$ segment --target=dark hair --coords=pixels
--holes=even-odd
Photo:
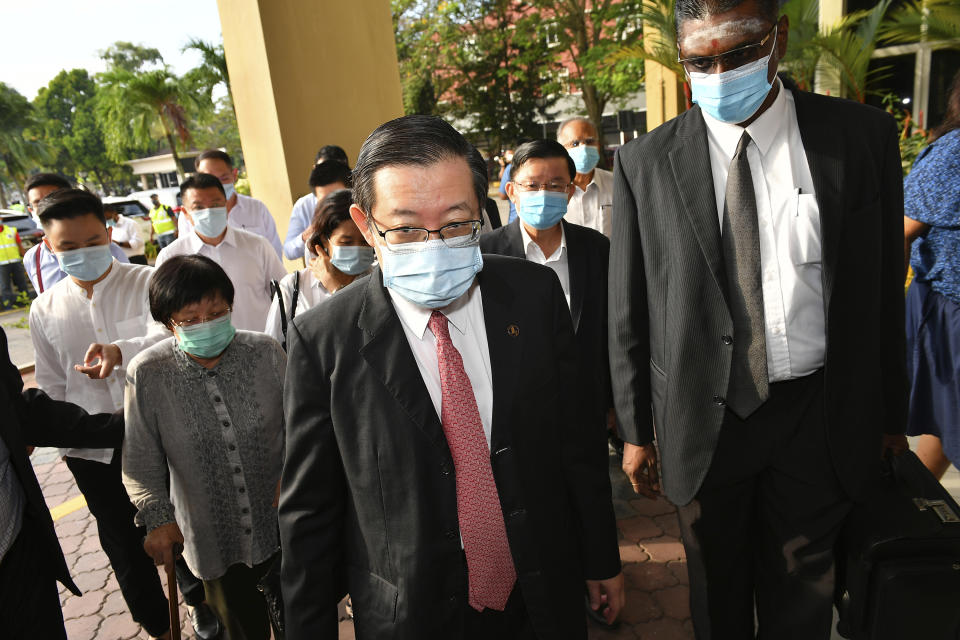
[[[83,189],[68,188],[60,189],[49,194],[38,203],[37,212],[41,224],[45,229],[54,220],[72,219],[87,215],[93,215],[99,219],[101,223],[105,224],[104,207],[99,197],[92,193]]]
[[[375,203],[375,173],[382,168],[392,166],[429,167],[443,160],[460,158],[465,159],[472,173],[478,209],[483,207],[488,191],[488,175],[486,165],[480,153],[452,126],[438,117],[421,115],[411,115],[398,118],[381,125],[371,133],[362,146],[353,173],[353,194],[355,203],[370,217]]]
[[[53,186],[59,189],[70,189],[72,186],[68,180],[59,174],[51,173],[40,173],[30,177],[27,181],[24,187],[24,195],[26,196],[31,189],[42,186]]]
[[[121,206],[115,203],[104,203],[103,208],[104,212],[111,211],[118,214],[122,214],[123,210]]]
[[[347,165],[339,161],[334,160],[315,165],[311,171],[309,179],[309,185],[311,189],[336,183],[343,183],[348,189],[351,185],[351,171]]]
[[[322,245],[321,240],[329,238],[339,225],[347,220],[351,220],[350,207],[353,203],[352,194],[349,189],[341,189],[330,193],[317,204],[311,223],[308,229],[310,233],[307,247],[311,249],[318,245]]]
[[[960,128],[960,70],[958,70],[951,82],[948,94],[946,109],[943,122],[931,132],[931,142],[956,129]]]
[[[226,152],[219,149],[206,149],[198,157],[197,155],[195,166],[199,166],[204,160],[209,159],[221,160],[226,163],[229,167],[233,168],[233,163],[231,157]]]
[[[185,194],[188,189],[202,189],[215,188],[219,189],[221,193],[225,194],[224,188],[217,177],[206,173],[196,173],[185,180],[180,186],[180,191],[181,195]]]
[[[747,0],[675,0],[675,27],[679,38],[681,24],[688,20],[698,20],[713,15],[723,14],[742,4]],[[767,19],[772,23],[776,23],[779,16],[780,6],[780,0],[757,0],[761,11],[761,17]]]
[[[349,166],[348,157],[344,149],[336,145],[325,145],[319,149],[316,155],[315,163],[331,161],[338,161]]]
[[[566,148],[557,141],[546,139],[540,139],[520,145],[514,152],[511,173],[511,180],[527,161],[534,159],[562,158],[566,160],[570,181],[576,176],[576,167]]]
[[[222,267],[208,257],[197,254],[175,256],[164,262],[156,269],[149,282],[149,301],[151,314],[155,320],[168,327],[173,314],[190,304],[214,297],[219,293],[231,307],[234,299],[234,286]]]

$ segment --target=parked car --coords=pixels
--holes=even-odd
[[[40,242],[44,234],[29,214],[15,210],[9,209],[0,209],[0,224],[12,226],[16,228],[21,240],[21,243],[24,249],[28,249]]]

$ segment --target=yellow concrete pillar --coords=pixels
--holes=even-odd
[[[686,109],[686,105],[682,82],[673,71],[654,61],[646,60],[644,64],[647,114],[647,130],[649,131],[678,115]]]
[[[352,0],[345,2],[306,0],[218,0],[224,46],[244,158],[253,196],[264,201],[274,216],[281,239],[285,237],[294,198],[308,191],[307,181],[317,148],[326,144],[338,144],[346,150],[352,165],[365,138],[378,125],[403,114],[401,90],[389,0]]]

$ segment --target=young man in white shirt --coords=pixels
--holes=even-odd
[[[613,177],[611,172],[597,167],[602,151],[602,140],[595,127],[589,119],[582,117],[574,117],[562,122],[557,132],[557,141],[565,147],[575,164],[576,174],[573,181],[577,188],[570,201],[565,219],[570,222],[595,229],[610,238],[613,209]]]
[[[111,238],[113,243],[121,247],[130,262],[134,264],[148,265],[145,255],[145,244],[137,225],[134,221],[122,215],[116,205],[107,204],[103,206],[107,227],[111,229]]]
[[[317,205],[329,194],[341,189],[348,189],[351,185],[351,172],[346,163],[334,160],[317,163],[312,170],[309,179],[311,192],[297,200],[291,213],[291,218],[284,244],[284,253],[288,260],[293,260],[305,257],[305,243],[309,238],[309,228],[313,219]],[[307,262],[315,256],[309,255]]]
[[[170,335],[165,328],[149,319],[148,282],[154,270],[146,266],[118,263],[110,253],[111,231],[107,226],[101,201],[95,195],[80,189],[60,189],[40,201],[37,208],[46,236],[43,243],[53,252],[67,276],[40,295],[31,307],[30,324],[36,363],[36,382],[52,399],[72,402],[92,413],[116,411],[123,408],[124,388],[123,366],[141,350]],[[154,638],[170,637],[167,602],[155,567],[141,546],[145,531],[134,523],[135,508],[131,503],[122,484],[119,449],[66,449],[61,452],[97,522],[101,544],[109,559],[132,616]]]
[[[265,238],[271,245],[278,257],[282,257],[282,247],[273,217],[264,203],[257,199],[237,193],[235,187],[239,171],[233,165],[232,159],[226,152],[216,149],[209,149],[198,155],[196,165],[198,173],[208,173],[218,178],[224,190],[230,226],[248,231]],[[178,222],[179,237],[189,236],[193,229],[192,223],[186,216],[180,215]],[[181,184],[181,195],[183,190]]]
[[[263,332],[272,297],[271,280],[281,280],[287,273],[277,254],[266,240],[262,237],[228,224],[230,216],[227,197],[221,181],[211,174],[199,173],[185,180],[181,187],[182,198],[185,214],[180,218],[189,222],[191,230],[188,234],[181,233],[179,238],[161,251],[156,262],[157,267],[173,256],[193,254],[205,255],[219,264],[229,276],[236,290],[233,312],[235,328]]]

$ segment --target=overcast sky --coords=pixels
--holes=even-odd
[[[163,0],[159,2],[147,0],[0,0],[0,80],[32,100],[40,87],[44,86],[63,69],[84,68],[92,73],[103,71],[105,67],[97,52],[120,40],[157,48],[174,71],[181,74],[197,64],[201,58],[196,52],[180,53],[180,48],[192,37],[218,43],[222,40],[216,0]]]

